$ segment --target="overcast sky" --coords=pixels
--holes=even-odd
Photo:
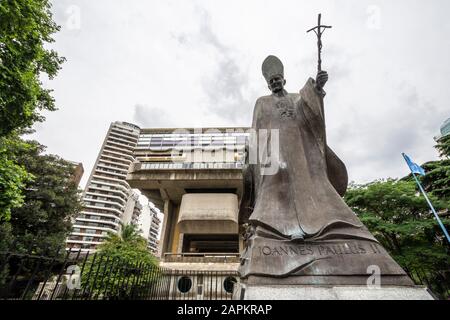
[[[409,173],[400,153],[406,151],[418,164],[437,158],[433,137],[439,133],[439,127],[450,114],[450,40],[449,0],[436,1],[389,0],[383,1],[277,1],[257,0],[253,1],[213,0],[204,1],[96,0],[53,0],[54,19],[62,27],[51,46],[68,59],[56,79],[44,83],[53,90],[59,111],[45,114],[48,120],[36,126],[33,137],[48,147],[47,151],[84,164],[85,172],[82,187],[86,182],[111,121],[128,121],[144,127],[192,127],[249,126],[256,98],[269,93],[261,73],[261,63],[268,54],[275,54],[284,62],[287,91],[298,92],[310,76],[315,77],[317,49],[315,35],[305,31],[317,23],[317,14],[321,12],[323,23],[334,25],[323,34],[323,69],[329,72],[330,79],[325,88],[327,94],[325,101],[328,143],[347,165],[350,179],[360,183],[378,178],[399,177]]]

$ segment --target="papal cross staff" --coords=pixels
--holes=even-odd
[[[321,37],[324,31],[328,28],[332,28],[332,26],[321,25],[321,14],[319,14],[318,17],[318,25],[315,27],[308,30],[307,33],[311,32],[309,31],[314,31],[316,34],[318,39],[317,43],[318,47],[318,72],[321,71],[321,62],[322,64],[321,56],[322,44]]]

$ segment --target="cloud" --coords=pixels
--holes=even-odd
[[[400,155],[402,151],[409,154],[419,162],[423,162],[430,159],[430,149],[433,144],[432,140],[438,129],[442,119],[445,118],[445,111],[437,107],[432,100],[426,98],[413,86],[404,82],[392,88],[397,95],[390,99],[383,99],[384,105],[378,106],[379,112],[367,113],[367,109],[355,110],[349,114],[343,123],[331,132],[334,144],[343,153],[351,177],[359,181],[366,181],[382,177],[399,177],[400,168],[404,166]]]
[[[242,122],[242,119],[249,119],[249,106],[253,103],[244,97],[243,91],[247,89],[249,81],[248,77],[239,58],[238,51],[225,44],[213,30],[210,14],[204,8],[197,6],[195,11],[198,16],[199,26],[198,31],[193,34],[173,34],[172,36],[177,40],[180,45],[191,48],[202,48],[207,47],[211,52],[215,65],[210,73],[206,74],[201,78],[200,83],[202,89],[205,96],[205,109],[207,113],[212,113],[223,119],[230,124],[238,122]]]
[[[45,114],[47,120],[36,127],[35,138],[48,147],[49,152],[84,163],[88,177],[110,122],[118,120],[133,122],[143,127],[230,126],[249,125],[255,101],[261,95],[269,94],[260,70],[261,63],[268,54],[277,54],[285,65],[288,92],[298,92],[309,76],[315,76],[317,61],[315,35],[306,33],[316,22],[317,13],[322,12],[326,24],[334,26],[324,34],[323,67],[330,75],[325,103],[328,143],[346,163],[351,178],[361,183],[379,177],[400,176],[408,171],[399,152],[408,152],[416,162],[431,160],[437,156],[433,139],[443,121],[450,116],[448,105],[450,93],[446,86],[450,79],[450,41],[443,41],[450,31],[450,20],[445,17],[450,3],[444,0],[431,4],[419,1],[375,1],[381,11],[380,29],[368,29],[367,20],[373,16],[367,10],[374,1],[349,0],[338,5],[333,1],[312,2],[295,0],[286,0],[281,4],[269,1],[205,0],[180,1],[66,0],[52,0],[55,19],[63,28],[55,36],[55,43],[48,45],[68,59],[56,79],[44,83],[54,90],[58,111]],[[79,19],[81,28],[75,28]]]
[[[171,118],[169,113],[165,110],[161,108],[157,107],[150,107],[146,105],[140,104],[136,104],[134,107],[133,122],[139,126],[144,128],[159,127],[165,127],[169,126],[170,120]]]

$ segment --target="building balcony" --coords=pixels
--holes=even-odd
[[[133,156],[125,155],[116,151],[108,150],[103,150],[101,154],[102,157],[108,157],[115,160],[126,162],[130,162],[134,161],[134,160]]]
[[[118,147],[109,142],[108,141],[104,148],[104,151],[111,151],[111,149],[116,152],[118,152],[123,155],[126,155],[131,156],[133,153],[133,148],[126,149]]]
[[[182,163],[184,162],[168,162],[164,163],[158,162],[153,163],[137,163],[133,164],[133,170],[186,170],[199,169],[197,170],[206,169],[243,169],[243,164],[239,162],[232,162],[226,163],[214,162],[204,163],[188,162]]]
[[[117,161],[112,161],[110,158],[112,157],[108,156],[102,155],[99,161],[99,163],[108,164],[113,165],[109,167],[113,167],[115,166],[116,168],[119,167],[124,170],[128,170],[130,163],[131,162],[125,163],[127,164]],[[114,157],[113,160],[115,160]]]
[[[118,196],[107,194],[95,192],[92,192],[88,191],[84,194],[91,196],[102,197],[110,199],[113,199],[110,201],[106,203],[108,203],[112,202],[121,204],[121,206],[125,205],[127,201],[127,199],[124,199]],[[84,197],[85,199],[89,199],[89,201],[93,201],[92,200],[96,201],[97,199],[90,198]],[[107,191],[110,192],[115,192],[113,191]]]
[[[106,225],[111,225],[117,228],[119,228],[119,223],[116,223],[112,221],[108,221],[99,219],[87,218],[77,217],[76,220],[75,225],[79,223],[80,222],[91,223],[89,222],[96,223],[100,223]]]
[[[123,167],[119,167],[109,163],[107,163],[103,160],[100,160],[97,165],[97,169],[99,167],[104,168],[108,170],[114,170],[115,172],[122,173],[126,174],[129,166],[125,168]],[[109,171],[112,172],[114,171]]]
[[[67,244],[71,243],[76,244],[83,244],[98,245],[102,243],[103,242],[95,241],[81,240],[77,240],[67,239],[66,242]]]
[[[109,171],[107,170],[101,169],[100,166],[97,166],[95,169],[95,174],[100,175],[98,174],[105,175],[106,175],[116,179],[123,179],[123,181],[126,177],[126,173],[124,172],[122,173]]]
[[[120,143],[125,146],[128,147],[134,147],[137,143],[137,139],[132,141],[121,138],[118,133],[112,132],[111,132],[108,137],[108,140],[114,142]]]
[[[120,165],[124,167],[128,168],[132,161],[129,159],[124,159],[119,157],[118,155],[114,154],[113,155],[102,153],[99,161],[108,162],[112,163],[116,165]]]
[[[111,131],[109,135],[109,137],[110,137],[117,140],[122,141],[126,144],[131,144],[136,145],[138,140],[137,137],[132,137],[124,135],[124,134],[113,131]]]
[[[81,217],[81,215],[87,215],[100,217],[96,220],[101,220],[102,216],[103,217],[107,219],[121,220],[121,217],[113,214],[102,213],[96,212],[92,212],[92,210],[82,210],[80,213],[79,217]]]
[[[108,227],[91,226],[89,225],[84,224],[84,222],[76,221],[73,226],[73,228],[85,229],[98,230],[111,232],[116,234],[118,231],[112,228]]]
[[[101,184],[107,184],[101,181],[95,180],[93,179],[98,179],[110,181],[111,182],[111,186],[117,186],[117,184],[120,184],[126,192],[129,192],[129,184],[125,181],[122,179],[110,177],[103,175],[99,175],[97,169],[94,173],[92,183]]]
[[[98,176],[94,176],[94,178],[91,182],[88,188],[96,188],[100,190],[106,190],[112,192],[121,192],[121,194],[126,198],[124,199],[128,199],[130,190],[129,189],[129,185],[125,182],[122,180],[118,180],[122,183],[120,184],[116,183],[116,181],[111,181],[111,179],[107,177]],[[109,183],[104,181],[94,180],[95,178],[98,179],[104,179],[110,181]],[[95,185],[97,186],[92,186]]]
[[[108,237],[108,234],[98,234],[94,233],[78,232],[73,232],[69,235],[74,236],[83,236],[81,237],[87,236],[85,237],[92,236],[99,238],[104,238]]]
[[[122,204],[113,200],[108,200],[96,199],[90,198],[92,197],[87,195],[83,198],[83,202],[86,203],[86,206],[93,207],[100,209],[108,208],[106,210],[110,209],[114,209],[117,210],[118,214],[122,213],[124,208],[124,204]],[[99,204],[108,205],[108,207],[104,206],[99,206],[101,205]]]
[[[111,132],[122,135],[128,138],[136,139],[137,140],[139,136],[139,132],[137,132],[129,131],[128,129],[124,129],[120,127],[116,126],[114,126],[111,128]]]

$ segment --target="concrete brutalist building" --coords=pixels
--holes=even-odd
[[[162,267],[178,270],[207,271],[237,271],[239,263],[239,253],[242,248],[243,242],[240,236],[238,221],[238,205],[242,190],[242,167],[245,160],[245,147],[248,134],[246,128],[207,128],[199,129],[162,128],[158,129],[141,129],[138,141],[133,155],[135,159],[129,170],[126,181],[133,188],[139,189],[164,215],[159,250]]]

